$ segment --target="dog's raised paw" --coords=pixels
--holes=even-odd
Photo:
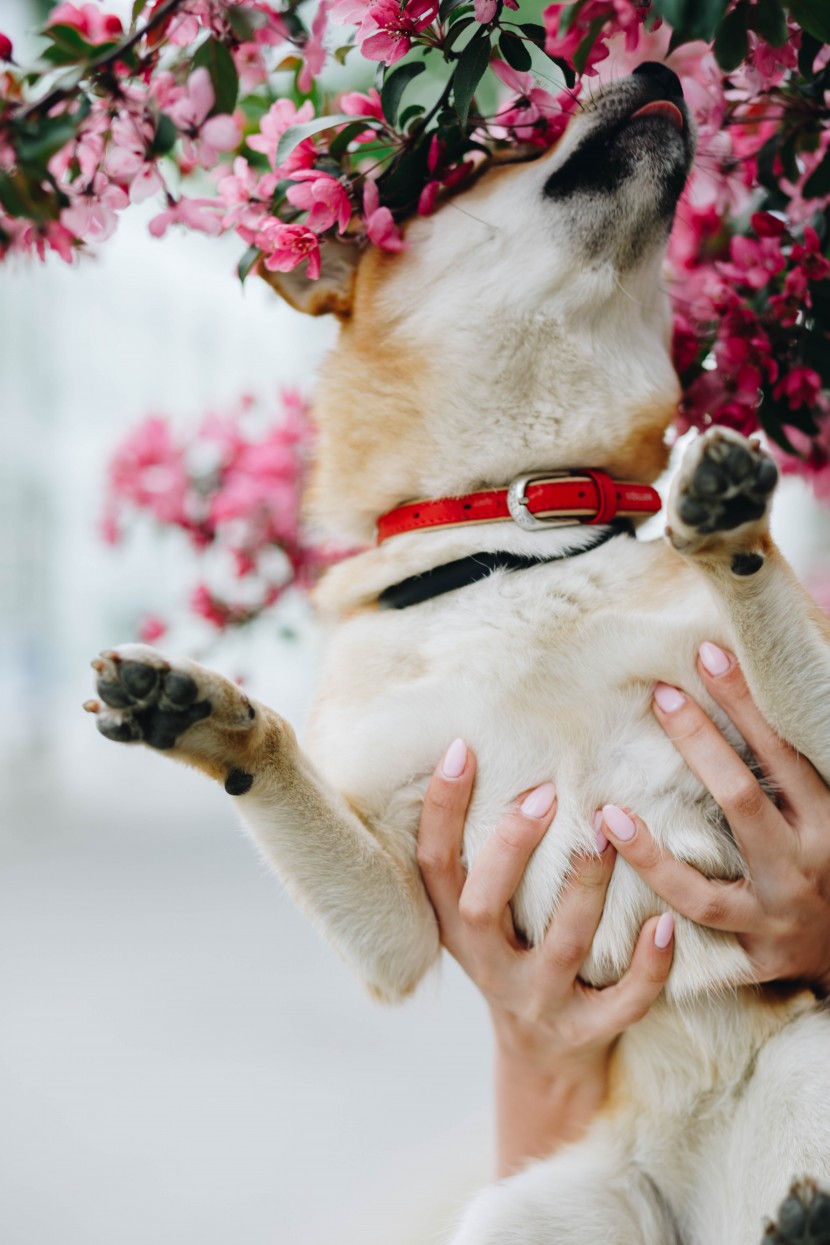
[[[762,1245],[830,1245],[830,1195],[820,1190],[814,1182],[809,1180],[795,1183],[779,1209],[776,1223],[768,1225]]]
[[[104,652],[91,663],[97,674],[97,693],[101,700],[88,700],[84,707],[96,715],[96,725],[101,734],[116,742],[142,742],[156,750],[172,749],[190,727],[218,712],[223,727],[245,729],[254,719],[254,709],[241,691],[227,680],[189,662],[175,662],[148,646],[128,645]]]
[[[771,494],[777,482],[778,471],[771,457],[757,444],[728,429],[711,429],[688,448],[670,496],[667,535],[673,546],[682,551],[698,546],[717,534],[726,533],[765,519]]]

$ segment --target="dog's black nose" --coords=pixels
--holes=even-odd
[[[677,75],[669,68],[663,64],[655,62],[644,62],[633,70],[633,74],[639,74],[653,78],[668,97],[683,98],[683,91],[681,83]]]

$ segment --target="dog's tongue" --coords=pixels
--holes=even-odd
[[[662,100],[649,103],[635,112],[630,120],[645,116],[659,116],[673,124],[681,133],[684,128],[684,121],[680,109],[669,101]]]

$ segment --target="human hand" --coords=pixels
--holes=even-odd
[[[643,1016],[662,989],[671,964],[673,923],[669,914],[647,921],[640,934],[629,971],[617,984],[601,990],[584,985],[577,976],[599,923],[616,852],[600,837],[597,855],[578,856],[549,931],[540,946],[529,949],[516,933],[509,905],[531,855],[556,816],[554,785],[547,783],[524,796],[502,820],[467,875],[461,861],[463,830],[475,773],[475,759],[458,740],[435,771],[426,793],[418,840],[418,861],[440,925],[442,942],[482,992],[489,1005],[496,1035],[499,1115],[500,1172],[504,1174],[528,1157],[550,1153],[558,1143],[578,1137],[605,1096],[608,1056],[619,1033]]]
[[[693,867],[662,852],[637,814],[610,806],[603,810],[602,828],[621,854],[651,887],[677,911],[705,926],[734,933],[751,959],[759,982],[784,979],[809,981],[822,993],[830,993],[830,791],[811,764],[775,734],[756,708],[736,658],[708,642],[700,648],[698,668],[706,688],[741,733],[780,800],[778,806],[765,794],[759,782],[696,702],[676,688],[658,684],[654,699],[654,714],[691,769],[707,787],[723,811],[747,866],[747,878],[732,882],[708,880]]]

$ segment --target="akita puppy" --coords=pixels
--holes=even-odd
[[[636,807],[663,848],[715,878],[737,879],[745,868],[722,814],[660,729],[649,707],[656,681],[677,685],[702,702],[737,748],[744,744],[699,683],[694,657],[707,638],[737,652],[757,704],[775,729],[830,779],[830,634],[769,536],[767,511],[777,472],[761,449],[730,432],[713,430],[689,448],[670,496],[666,541],[639,542],[630,528],[653,504],[649,487],[667,462],[664,438],[680,392],[669,354],[670,315],[659,277],[665,244],[695,145],[678,79],[665,67],[647,63],[582,106],[555,149],[535,162],[486,172],[462,197],[407,225],[407,250],[392,256],[370,248],[354,266],[335,249],[319,284],[285,277],[282,292],[312,312],[334,309],[343,319],[339,341],[325,368],[316,406],[319,440],[311,503],[316,516],[338,539],[361,545],[381,541],[329,571],[318,593],[320,606],[337,624],[305,751],[282,717],[208,669],[132,644],[100,657],[96,725],[109,739],[145,742],[223,782],[257,845],[301,906],[379,997],[395,1000],[413,990],[439,955],[438,926],[415,863],[421,795],[439,756],[460,735],[477,754],[478,777],[466,829],[465,856],[472,863],[516,794],[554,776],[559,794],[556,821],[531,860],[513,903],[516,926],[535,944],[549,926],[573,853],[595,850],[591,817],[607,801]],[[677,917],[674,962],[664,999],[619,1041],[609,1100],[586,1138],[481,1194],[460,1223],[454,1245],[754,1245],[794,1176],[830,1177],[830,1021],[809,992],[774,993],[748,986],[752,968],[736,939]],[[623,974],[642,923],[666,906],[620,858],[583,978],[602,986]]]

